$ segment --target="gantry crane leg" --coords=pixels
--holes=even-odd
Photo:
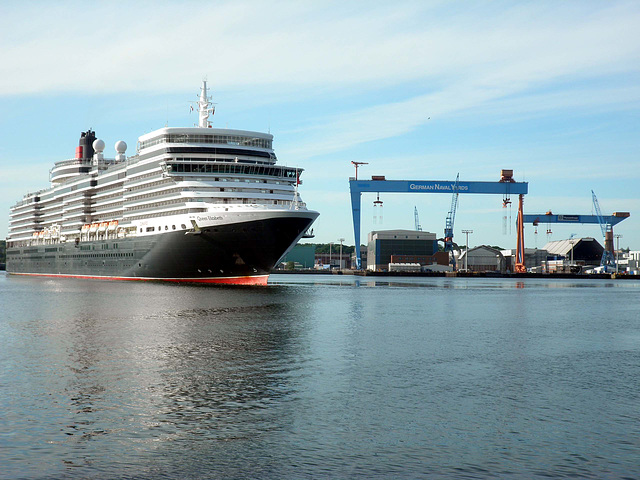
[[[518,212],[517,223],[517,241],[516,254],[515,273],[526,273],[526,268],[524,256],[524,226],[523,209],[524,195],[520,193],[519,198]]]

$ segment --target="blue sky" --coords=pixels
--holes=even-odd
[[[213,126],[272,132],[279,162],[304,168],[302,196],[310,207],[322,213],[315,226],[316,241],[354,243],[347,178],[355,173],[351,161],[366,161],[360,176],[383,175],[390,179],[455,180],[495,181],[503,168],[513,169],[517,180],[530,182],[524,212],[592,213],[591,189],[596,192],[603,212],[631,211],[631,217],[617,226],[621,246],[640,250],[640,3],[615,1],[463,2],[331,2],[256,1],[168,2],[1,2],[0,13],[0,237],[6,237],[10,206],[26,192],[48,187],[48,171],[55,161],[72,158],[81,131],[92,127],[107,144],[106,155],[112,156],[114,142],[125,139],[133,155],[138,136],[164,126],[191,126],[198,120],[189,111],[189,101],[196,100],[202,78],[206,76],[218,107]],[[447,194],[383,194],[383,221],[374,223],[373,195],[363,196],[363,240],[370,229],[413,228],[415,206],[424,230],[442,234],[451,199]],[[488,244],[514,248],[516,208],[503,210],[501,197],[461,194],[455,228],[456,241],[465,242],[461,229],[473,229],[470,245]],[[526,226],[525,246],[541,248],[546,242],[575,235],[601,237],[598,225],[553,226],[549,237],[544,224],[535,235],[533,226]]]

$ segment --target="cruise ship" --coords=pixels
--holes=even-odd
[[[7,245],[7,273],[12,274],[122,280],[151,280],[181,282],[265,285],[272,267],[304,236],[309,236],[309,229],[319,214],[307,208],[298,191],[302,169],[278,165],[271,134],[240,130],[213,128],[210,119],[215,112],[204,81],[197,106],[199,125],[188,128],[165,127],[139,137],[135,155],[127,157],[125,141],[115,142],[115,158],[109,159],[104,156],[105,143],[91,130],[82,133],[73,159],[56,162],[50,172],[50,188],[27,194],[11,208]]]

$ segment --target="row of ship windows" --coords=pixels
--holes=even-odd
[[[161,202],[150,203],[129,207],[128,210],[131,211],[147,209],[179,203],[185,203],[186,199],[182,198],[178,198],[180,199],[169,200]]]
[[[133,252],[120,252],[118,253],[86,254],[62,255],[61,254],[58,258],[62,258],[66,259],[71,258],[105,258],[109,257],[113,258],[120,257],[133,257]],[[16,257],[17,260],[31,260],[50,259],[57,257],[53,255],[47,255],[43,256],[39,255],[35,255],[37,256]]]
[[[130,187],[126,187],[128,191],[135,191],[137,190],[150,188],[156,186],[164,185],[165,184],[174,183],[174,180],[170,179],[164,179],[158,181],[146,183],[143,184]]]
[[[223,199],[215,198],[187,198],[181,197],[176,199],[159,202],[149,203],[128,207],[128,212],[139,210],[145,210],[170,205],[188,202],[203,202],[221,204],[253,204],[251,203],[260,204],[287,205],[291,202],[287,200],[273,200],[273,201],[262,199],[236,198],[221,198]]]
[[[91,195],[97,195],[104,192],[115,189],[121,189],[122,187],[122,182],[118,182],[118,183],[113,184],[103,187],[94,190],[96,192]]]
[[[132,216],[128,217],[129,221],[137,220],[141,220],[151,218],[155,218],[161,216],[168,216],[181,214],[192,213],[198,213],[202,212],[207,211],[207,208],[192,208],[188,209],[184,208],[184,209],[162,212]]]
[[[160,196],[167,196],[176,193],[178,193],[183,189],[179,188],[172,188],[174,189],[169,189],[145,194],[133,196],[126,199],[127,202],[138,201],[143,199],[155,197]]]
[[[129,181],[125,183],[125,186],[129,183],[135,182],[139,180],[151,177],[156,177],[160,175],[162,171],[158,170],[153,171],[153,172],[140,175],[133,177],[129,177]]]
[[[270,166],[275,164],[275,157],[270,157],[264,161],[263,159],[254,157],[248,158],[244,158],[237,156],[225,157],[217,153],[212,156],[208,156],[204,157],[200,156],[196,157],[188,157],[182,156],[166,159],[166,162],[170,163],[175,161],[180,162],[198,163],[203,161],[208,162],[226,164],[237,164],[262,165]]]
[[[114,178],[105,177],[101,178],[102,182],[108,182],[113,181],[118,179],[122,179],[126,177],[126,171],[115,174],[109,176]],[[85,187],[87,186],[94,187],[97,185],[97,181],[94,179],[90,181],[89,185],[75,184],[69,187],[66,191],[76,191],[80,187]],[[107,190],[114,187],[108,186],[97,190],[98,191]],[[83,170],[81,168],[79,173],[88,173],[88,170]]]
[[[217,164],[213,163],[199,164],[177,163],[172,163],[167,166],[168,171],[175,173],[212,173],[252,175],[278,177],[295,179],[297,175],[296,169],[286,167],[274,166],[251,165],[235,164]]]
[[[187,201],[198,201],[214,203],[232,204],[237,203],[246,204],[253,203],[262,204],[285,205],[289,204],[289,201],[281,201],[277,200],[269,201],[262,199],[234,198],[207,198],[191,199],[181,198],[161,202],[147,203],[142,205],[134,206],[128,208],[128,212],[140,210],[155,208],[179,203],[183,203]],[[12,233],[19,228],[33,224],[35,220],[28,219],[12,222],[9,229]],[[139,216],[129,217],[130,220],[137,219],[152,218],[154,214]],[[185,213],[184,209],[179,211],[161,213],[167,215],[181,213]],[[242,192],[242,189],[227,188],[227,192]],[[274,190],[260,190],[260,193],[274,193]],[[100,217],[95,217],[91,220],[95,222],[100,222]],[[113,206],[121,206],[123,202],[115,202]],[[74,218],[84,215],[83,213],[79,213],[73,216]],[[226,192],[224,188],[220,188],[220,192]],[[116,213],[120,215],[123,211],[119,210]],[[205,211],[206,209],[198,209],[195,211]],[[144,197],[135,197],[139,199]],[[35,223],[41,223],[40,220]]]
[[[148,232],[152,232],[156,231],[155,226],[150,226],[152,227],[146,227],[146,230],[143,230],[143,228],[138,229],[141,233],[144,231]],[[187,228],[185,224],[181,224],[181,229],[185,230]],[[165,225],[164,228],[165,231],[168,231],[169,229],[168,225]],[[162,231],[162,226],[158,226],[157,231]],[[172,225],[172,230],[176,230],[176,225]]]
[[[245,146],[250,146],[269,149],[272,149],[272,140],[253,137],[246,137],[234,135],[212,135],[190,134],[169,134],[147,140],[139,143],[138,150],[162,143],[200,143],[221,144]]]
[[[106,208],[110,208],[123,206],[124,202],[118,198],[123,195],[121,191],[120,193],[98,199],[94,204],[79,204],[72,210],[85,209],[95,209],[99,207],[102,211]],[[202,188],[193,189],[183,188],[175,188],[129,197],[126,199],[127,203],[160,196],[165,196],[183,191],[202,191]],[[13,227],[25,225],[33,222],[33,212],[25,212],[24,214],[16,215],[11,223]],[[257,189],[243,189],[231,187],[221,187],[214,189],[207,189],[208,191],[223,192],[251,192],[258,193]],[[61,217],[61,213],[53,211],[49,215],[37,216],[42,222],[47,216],[52,216],[56,218]],[[259,193],[264,194],[274,194],[274,189],[260,189]],[[47,209],[60,208],[63,205],[52,205]],[[131,210],[145,208],[143,205],[136,207],[131,207]],[[118,200],[105,203],[102,202],[113,198]],[[287,192],[278,192],[282,194]]]
[[[46,205],[51,201],[54,205],[60,203],[63,199],[67,201],[72,200],[70,199],[81,201],[83,198],[92,196],[102,192],[122,187],[121,183],[116,183],[118,184],[111,185],[97,189],[91,194],[87,196],[87,192],[79,192],[72,197],[70,196],[64,197],[64,193],[69,193],[76,190],[79,185],[74,185],[66,189],[48,193],[37,198],[38,199],[32,207],[47,209],[53,205]],[[110,198],[116,195],[112,195],[103,197],[101,198]],[[28,209],[26,213],[32,210]],[[157,176],[157,173],[153,174]]]

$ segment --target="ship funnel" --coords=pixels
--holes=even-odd
[[[85,132],[81,132],[81,136],[79,141],[79,145],[76,149],[75,159],[90,159],[93,157],[94,151],[92,144],[96,140],[95,133],[90,129]]]

